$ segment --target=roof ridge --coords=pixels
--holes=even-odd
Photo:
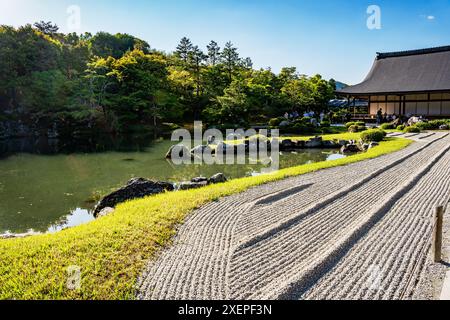
[[[419,55],[426,54],[443,52],[450,51],[450,46],[441,46],[439,47],[426,48],[424,49],[410,50],[394,52],[389,52],[383,53],[377,52],[377,60],[394,57],[398,57],[415,55]]]

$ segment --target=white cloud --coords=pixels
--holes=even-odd
[[[435,16],[432,15],[429,15],[426,17],[428,21],[429,19],[430,21],[435,20]]]

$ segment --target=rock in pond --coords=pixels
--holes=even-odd
[[[214,184],[227,182],[228,180],[224,174],[223,173],[219,173],[215,175],[208,179],[209,184]]]
[[[345,154],[346,153],[356,153],[361,151],[358,145],[356,144],[349,144],[345,146],[344,146],[341,148],[341,152]]]
[[[141,198],[155,194],[158,194],[167,191],[174,191],[174,187],[173,184],[165,182],[158,182],[152,181],[142,178],[136,178],[129,181],[127,185],[103,198],[96,206],[94,212],[94,216],[97,217],[100,212],[104,209],[108,207],[115,208],[117,204],[130,200]]]
[[[189,149],[186,146],[182,145],[178,144],[180,145],[175,145],[170,148],[166,155],[166,159],[172,159],[173,154],[174,155],[176,155],[181,159],[185,158],[183,157],[191,158],[191,153]]]
[[[212,149],[208,146],[210,145],[199,145],[201,146],[194,147],[190,152],[191,154],[196,155],[198,153],[200,155],[204,154],[205,152],[210,154],[212,153]]]
[[[328,140],[326,140],[322,142],[322,146],[325,148],[339,148],[342,146],[334,141]]]
[[[281,151],[289,151],[297,148],[297,144],[293,142],[293,141],[289,139],[286,139],[281,141],[280,148]]]
[[[178,190],[188,190],[200,188],[206,186],[208,183],[208,181],[204,182],[183,182],[178,185]]]
[[[305,143],[305,147],[308,148],[321,148],[323,145],[323,141],[322,137],[314,137],[316,138],[312,138]]]
[[[109,207],[107,207],[103,209],[96,215],[96,218],[98,218],[106,216],[112,214],[115,210],[116,209]]]
[[[204,177],[196,177],[190,180],[192,181],[190,182],[195,183],[206,183],[204,182],[208,183],[208,178]]]

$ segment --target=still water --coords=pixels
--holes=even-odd
[[[112,138],[97,140],[84,140],[67,142],[43,139],[19,139],[0,142],[0,233],[23,233],[31,230],[39,232],[54,232],[70,226],[74,226],[93,220],[92,212],[97,194],[105,194],[123,185],[132,177],[143,177],[156,180],[175,182],[185,181],[198,176],[208,177],[221,172],[231,179],[258,174],[262,170],[262,165],[192,165],[176,166],[164,159],[166,152],[173,143],[169,140],[153,140],[133,137],[116,139]],[[338,151],[316,149],[292,153],[283,153],[280,158],[280,168],[285,168],[310,163],[336,159],[344,157]]]

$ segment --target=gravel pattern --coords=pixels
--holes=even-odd
[[[139,299],[191,299],[195,300],[214,299],[404,299],[411,296],[420,275],[424,271],[425,260],[417,261],[427,249],[432,227],[433,207],[450,193],[450,137],[444,133],[423,133],[409,137],[417,142],[404,150],[375,159],[320,171],[253,188],[240,194],[221,199],[193,212],[180,228],[172,246],[162,252],[158,259],[150,263],[138,281]]]

